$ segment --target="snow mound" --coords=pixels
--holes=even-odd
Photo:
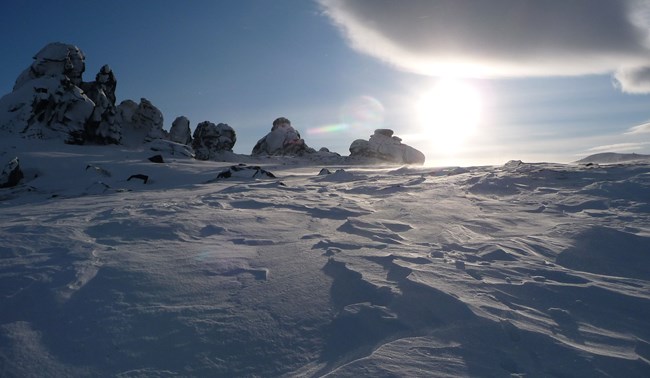
[[[591,155],[575,162],[581,164],[586,164],[590,163],[595,164],[615,164],[619,163],[640,162],[644,162],[646,163],[650,161],[650,155],[637,154],[635,153],[627,154],[608,152],[606,153],[602,153]]]

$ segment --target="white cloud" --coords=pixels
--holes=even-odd
[[[635,126],[629,129],[625,134],[641,134],[650,133],[650,122],[648,123],[643,124],[636,126]]]
[[[622,90],[630,92],[650,92],[650,0],[403,0],[319,0],[325,12],[342,31],[352,47],[359,51],[386,61],[404,70],[432,76],[451,75],[490,77],[577,75],[616,72],[615,78]]]
[[[615,75],[616,84],[625,92],[630,93],[650,93],[650,66],[642,66],[638,67],[619,68]]]
[[[648,145],[648,143],[616,143],[618,144],[613,144],[594,147],[587,150],[591,153],[610,152],[620,152],[618,153],[626,152],[637,151],[642,149]]]

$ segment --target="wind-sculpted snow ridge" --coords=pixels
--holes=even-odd
[[[242,177],[214,180],[230,165],[163,153],[164,163],[149,162],[151,151],[124,151],[117,147],[68,146],[64,151],[39,147],[20,155],[25,176],[18,186],[0,191],[0,376],[404,376],[465,377],[486,376],[647,377],[650,373],[650,216],[650,164],[578,165],[509,163],[498,167],[377,169],[328,166],[263,165],[275,178]],[[147,183],[126,178],[139,174],[148,176]]]

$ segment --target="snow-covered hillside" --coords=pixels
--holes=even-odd
[[[606,152],[592,155],[579,160],[577,163],[588,164],[588,163],[603,164],[612,164],[630,162],[643,162],[647,163],[650,162],[650,155],[646,155],[633,153],[626,154],[624,153],[620,153]]]
[[[266,159],[256,162],[275,176],[253,175],[257,170],[237,170],[228,178],[216,178],[233,163],[194,160],[183,155],[147,150],[127,150],[119,146],[73,146],[48,141],[2,140],[1,161],[18,157],[25,177],[18,187],[0,189],[0,377],[119,376],[395,376],[458,377],[467,376],[650,377],[650,164],[609,165],[509,164],[495,167],[448,168],[303,166],[294,160]],[[162,164],[148,159],[160,152]]]

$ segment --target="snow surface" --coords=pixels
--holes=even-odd
[[[182,154],[163,153],[164,163],[151,163],[147,158],[160,153],[145,149],[129,150],[119,146],[71,146],[53,142],[4,139],[0,142],[0,161],[19,158],[25,177],[21,186],[0,190],[0,377],[73,376],[406,376],[649,377],[650,371],[650,164],[578,165],[508,163],[504,166],[449,168],[303,166],[286,160],[264,160],[259,163],[277,178],[257,179],[242,177],[215,180],[232,162],[196,161]],[[126,179],[135,174],[146,175],[149,181]],[[336,173],[317,175],[323,167]]]
[[[650,163],[650,155],[647,155],[632,153],[627,154],[621,153],[605,152],[607,153],[602,153],[591,155],[580,160],[576,162],[586,164],[590,163],[599,164],[612,164],[621,163],[628,162],[626,163],[641,162]]]

